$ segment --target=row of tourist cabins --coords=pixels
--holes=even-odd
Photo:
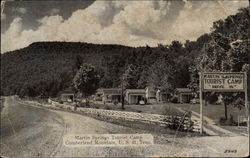
[[[162,103],[171,101],[171,98],[172,100],[174,95],[175,99],[175,102],[180,103],[190,103],[191,99],[195,98],[194,97],[194,93],[190,90],[192,89],[184,88],[177,88],[174,92],[174,94],[170,94],[165,92],[163,89],[159,88],[154,88],[149,86],[144,89],[126,89],[123,91],[124,97],[124,103],[127,104],[147,104]],[[99,88],[96,92],[96,94],[91,97],[93,101],[95,101],[104,104],[117,104],[122,102],[122,89],[120,88]],[[68,92],[62,92],[60,96],[62,101],[74,100],[74,93]]]

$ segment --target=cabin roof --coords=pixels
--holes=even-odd
[[[112,95],[116,94],[119,94],[120,95],[122,90],[119,88],[101,88],[97,90],[97,93],[100,93],[98,94],[102,93],[106,95],[109,95],[114,94]]]
[[[126,93],[145,93],[145,89],[126,89]]]
[[[192,93],[192,90],[188,88],[176,88],[176,92],[183,93]]]

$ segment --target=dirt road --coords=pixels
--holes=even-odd
[[[10,97],[5,99],[5,106],[1,116],[1,131],[2,135],[1,140],[1,155],[11,157],[123,157],[162,156],[223,156],[227,157],[236,156],[236,157],[248,155],[249,142],[248,137],[243,136],[223,137],[218,136],[202,137],[176,137],[173,135],[152,133],[150,132],[117,125],[105,122],[77,114],[59,111],[54,111],[35,107],[19,103],[13,98]],[[94,146],[86,147],[68,147],[63,145],[63,137],[69,134],[132,134],[135,133],[143,133],[152,134],[154,137],[154,144],[146,147],[141,146],[135,147],[123,147],[119,146],[111,147],[100,147]]]
[[[9,157],[45,157],[49,156],[54,151],[54,147],[58,144],[60,139],[62,136],[64,128],[63,129],[64,124],[63,120],[60,116],[53,112],[43,109],[36,108],[31,106],[18,103],[13,97],[5,97],[4,107],[1,116],[1,155]]]

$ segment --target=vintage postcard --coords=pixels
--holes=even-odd
[[[0,156],[13,158],[20,157],[28,158],[39,157],[58,157],[62,158],[71,157],[245,157],[249,156],[249,139],[250,49],[250,4],[249,0],[90,0],[1,0],[1,129]]]

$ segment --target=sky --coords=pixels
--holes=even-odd
[[[156,46],[159,44],[168,44],[175,39],[184,42],[187,40],[195,40],[204,33],[210,33],[213,22],[225,18],[229,15],[236,14],[239,8],[248,6],[248,0],[226,0],[222,1],[216,0],[141,0],[130,0],[126,1],[118,0],[114,1],[110,0],[87,1],[79,0],[52,0],[30,0],[28,1],[7,1],[1,18],[1,53],[18,49],[25,47],[34,42],[43,41],[55,41],[78,42],[84,42],[101,44],[118,44],[130,46]]]

